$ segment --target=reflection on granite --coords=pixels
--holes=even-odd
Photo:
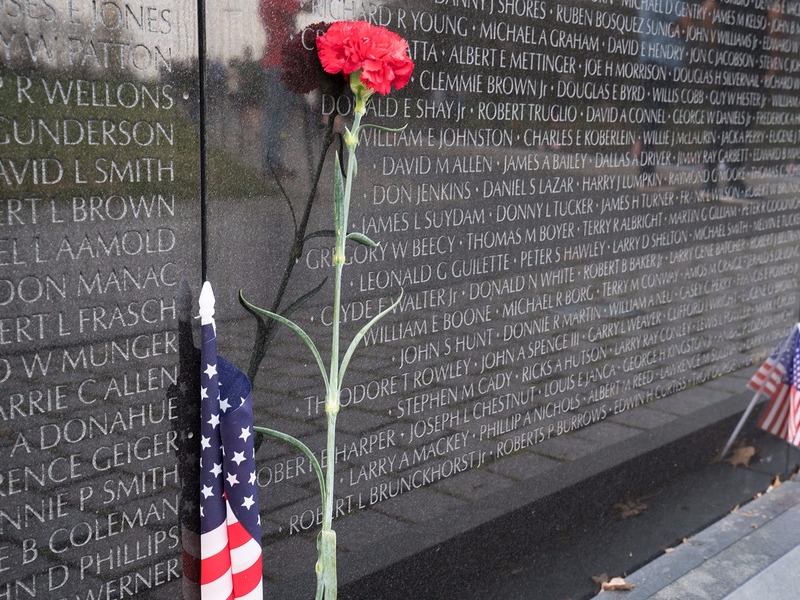
[[[257,420],[300,437],[325,461],[322,387],[304,349],[282,328],[261,330],[236,302],[239,288],[257,304],[290,312],[329,353],[331,172],[352,108],[351,98],[328,83],[305,94],[293,93],[293,73],[281,73],[286,42],[308,49],[323,22],[364,17],[407,36],[417,68],[412,83],[395,96],[374,99],[367,117],[405,132],[365,131],[349,226],[381,242],[379,248],[352,247],[345,282],[344,329],[351,336],[404,289],[401,307],[364,340],[345,381],[337,451],[337,523],[342,581],[348,583],[501,518],[510,508],[546,501],[555,479],[577,482],[607,457],[634,456],[704,410],[726,402],[796,319],[798,303],[798,161],[797,2],[728,2],[448,1],[376,2],[215,2],[206,7],[206,57],[198,57],[197,10],[185,2],[141,4],[86,1],[0,5],[3,114],[0,118],[0,367],[2,442],[9,465],[0,472],[0,591],[44,598],[60,593],[115,595],[192,593],[196,537],[193,351],[186,302],[177,300],[180,282],[200,283],[200,148],[205,147],[207,272],[218,294],[221,352],[254,375]],[[267,439],[257,452],[268,591],[284,598],[308,597],[313,587],[314,542],[320,519],[315,480],[306,459]]]
[[[365,132],[349,227],[381,241],[379,249],[351,248],[342,318],[351,334],[404,290],[402,306],[367,337],[345,385],[337,451],[342,565],[349,550],[391,543],[394,527],[373,517],[385,513],[406,524],[420,524],[513,486],[528,485],[534,501],[537,473],[582,460],[617,444],[636,445],[643,435],[728,396],[704,384],[760,361],[793,320],[798,306],[796,210],[796,101],[787,67],[792,12],[719,4],[710,22],[699,9],[679,2],[648,6],[479,1],[466,3],[372,4],[313,3],[292,8],[293,34],[311,40],[306,23],[363,17],[406,35],[417,67],[412,85],[395,96],[374,99],[368,117],[390,126],[409,126],[403,133]],[[324,129],[334,116],[340,133],[352,108],[350,99],[314,92],[293,98],[281,122],[283,162],[292,172],[258,172],[266,147],[234,147],[246,126],[220,126],[209,142],[252,171],[253,189],[236,194],[219,185],[210,189],[210,218],[247,243],[240,247],[212,231],[210,273],[251,297],[271,303],[291,246],[293,221],[316,182],[312,169]],[[291,563],[281,548],[302,534],[310,547],[317,529],[312,475],[304,460],[266,442],[262,452],[268,572],[278,586],[309,566]],[[288,331],[276,334],[256,377],[257,411],[264,423],[275,422],[319,451],[324,445],[321,385]],[[329,239],[310,236],[291,274],[283,306],[319,285],[331,270]],[[226,62],[238,95],[259,94],[255,82],[240,78],[242,55],[265,66],[274,45],[267,36],[243,41],[239,50],[208,47],[212,60]],[[326,353],[329,281],[293,314]],[[307,232],[328,230],[333,143],[320,179]],[[230,353],[247,360],[254,326],[230,298]],[[229,124],[241,113],[234,94],[223,91],[212,98]],[[277,114],[266,104],[250,126],[268,128]],[[242,9],[242,24],[258,12],[256,5]],[[345,579],[370,567],[352,564]],[[269,553],[282,556],[279,568],[270,566]]]
[[[191,481],[193,412],[196,402],[187,281],[196,283],[199,277],[199,181],[196,168],[200,140],[192,118],[198,114],[196,13],[176,3],[158,1],[147,4],[78,1],[6,3],[0,8],[0,35],[3,41],[0,183],[0,404],[0,442],[6,463],[0,475],[0,597],[21,598],[158,596],[179,593],[191,566],[180,557],[191,545],[197,510],[196,487]]]

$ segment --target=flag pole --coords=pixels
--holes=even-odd
[[[770,366],[769,370],[758,389],[754,395],[725,446],[719,457],[720,461],[724,459],[730,449],[741,431],[746,421],[760,397],[767,383],[775,372],[777,363],[773,362]]]
[[[754,395],[739,421],[736,427],[727,442],[719,457],[720,461],[724,459],[730,449],[738,436],[746,421],[760,397],[764,386],[763,382],[761,387]]]

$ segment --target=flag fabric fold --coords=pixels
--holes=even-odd
[[[749,387],[758,393],[763,393],[768,397],[768,401],[758,420],[757,425],[766,431],[783,439],[796,446],[800,446],[800,324],[796,324],[792,331],[758,369],[748,383]]]
[[[256,481],[253,433],[253,414],[250,383],[245,374],[217,354],[217,342],[213,319],[204,318],[202,324],[201,373],[201,452],[200,467],[201,569],[200,576],[202,600],[253,600],[262,598],[262,560],[260,522]]]

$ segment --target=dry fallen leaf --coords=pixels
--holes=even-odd
[[[634,589],[635,585],[626,583],[624,579],[619,577],[616,577],[601,585],[602,591],[629,591]]]
[[[671,553],[675,551],[675,548],[670,547],[665,549],[664,548],[664,553]]]
[[[648,505],[636,499],[629,499],[624,502],[615,504],[613,507],[619,511],[619,516],[621,519],[625,519],[636,516],[648,509]]]
[[[733,513],[737,512],[740,508],[740,507],[739,503],[732,508],[730,512]]]
[[[775,476],[771,484],[766,491],[770,491],[780,486],[782,482],[779,475],[775,475]]]
[[[731,454],[725,461],[735,467],[740,465],[745,467],[749,465],[750,462],[756,453],[756,448],[752,446],[744,446],[734,450]]]
[[[609,577],[606,573],[602,573],[602,574],[595,576],[591,576],[591,578],[596,584],[601,585],[608,582],[609,581]]]

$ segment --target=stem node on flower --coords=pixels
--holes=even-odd
[[[348,148],[354,148],[358,143],[357,137],[353,133],[348,131],[344,136],[343,135],[345,144]],[[359,113],[363,115],[365,113]]]
[[[340,391],[337,389],[331,389],[326,398],[325,408],[326,414],[331,415],[335,415],[339,413],[340,407]]]

